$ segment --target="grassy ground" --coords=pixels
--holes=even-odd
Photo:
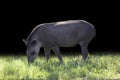
[[[120,79],[120,52],[113,54],[104,54],[98,53],[89,55],[87,60],[85,62],[81,60],[82,58],[80,54],[80,56],[76,55],[72,56],[73,55],[69,56],[63,55],[64,64],[59,64],[59,62],[56,56],[51,56],[51,58],[49,62],[48,63],[46,62],[44,57],[38,57],[35,62],[35,63],[28,66],[26,56],[0,56],[0,80],[7,79],[7,80],[12,79],[16,80],[15,79],[19,80],[23,79],[27,80],[26,79],[30,80],[34,79],[45,80],[87,80],[85,79],[91,80],[100,79],[98,80],[113,79]],[[97,54],[101,54],[102,55],[97,55]]]

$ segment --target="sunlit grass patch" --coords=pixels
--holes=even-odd
[[[19,79],[17,80],[26,79],[32,79],[49,80],[75,80],[86,79],[90,80],[101,79],[120,79],[120,53],[114,54],[107,54],[97,55],[98,54],[102,54],[100,53],[96,53],[96,55],[93,54],[91,54],[89,55],[87,60],[85,61],[83,61],[81,55],[73,55],[69,56],[67,55],[63,55],[64,64],[60,64],[58,58],[55,56],[51,56],[51,57],[48,63],[42,55],[40,58],[40,56],[36,59],[34,63],[29,66],[27,62],[27,57],[25,56],[1,56],[0,59],[0,78],[1,80],[6,79]]]

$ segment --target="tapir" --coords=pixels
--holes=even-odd
[[[29,35],[26,40],[24,38],[23,41],[25,44],[27,48],[26,53],[27,53],[28,63],[34,62],[34,61],[38,55],[41,47],[45,48],[44,49],[45,56],[47,61],[49,60],[50,55],[50,51],[53,50],[53,51],[56,55],[61,63],[62,62],[63,62],[62,56],[59,48],[62,47],[73,47],[78,44],[81,46],[81,51],[83,60],[86,60],[87,56],[89,52],[88,51],[88,46],[90,42],[94,37],[96,34],[95,27],[90,23],[84,20],[68,20],[64,21],[54,22],[49,23],[45,23],[37,25],[32,31]]]

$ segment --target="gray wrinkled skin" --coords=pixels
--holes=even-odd
[[[61,63],[62,62],[63,62],[61,54],[59,47],[73,47],[77,44],[79,44],[81,46],[82,56],[84,60],[87,58],[88,52],[88,48],[87,50],[88,45],[92,39],[96,34],[95,29],[93,25],[83,20],[69,20],[67,21],[56,22],[50,23],[44,23],[37,26],[36,26],[27,38],[26,40],[23,39],[24,42],[27,48],[27,51],[26,51],[28,59],[28,63],[33,62],[38,55],[39,53],[40,48],[42,47],[44,48],[45,56],[48,62],[50,54],[51,49],[57,56]]]

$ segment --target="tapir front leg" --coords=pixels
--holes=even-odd
[[[51,48],[48,47],[44,47],[45,56],[47,61],[48,62],[50,55]]]
[[[55,53],[60,61],[60,63],[63,63],[62,57],[59,47],[55,47],[53,48],[52,48],[54,53]]]

